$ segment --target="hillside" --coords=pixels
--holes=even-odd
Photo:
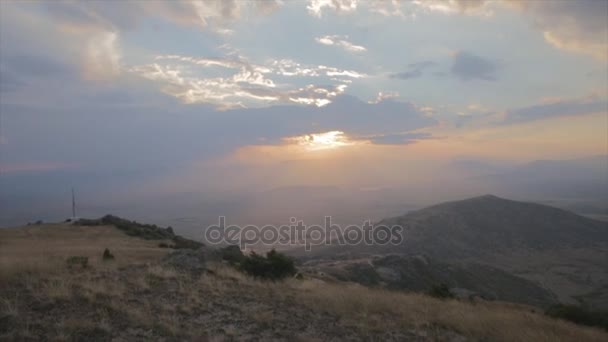
[[[67,256],[85,256],[93,266],[101,263],[101,256],[104,249],[109,247],[116,258],[116,265],[129,265],[135,263],[143,263],[161,258],[168,253],[168,249],[160,248],[159,244],[170,240],[147,240],[130,236],[110,225],[94,226],[82,226],[63,223],[53,224],[31,225],[25,227],[0,229],[0,276],[7,277],[14,272],[19,273],[45,271],[64,267]]]
[[[379,286],[391,289],[405,289],[418,292],[425,292],[440,284],[445,284],[456,294],[464,298],[471,298],[476,297],[491,300],[499,300],[532,305],[539,307],[547,307],[556,303],[557,299],[554,294],[531,281],[513,275],[500,269],[481,264],[456,265],[438,261],[422,255],[406,256],[392,255],[341,261],[332,260],[324,261],[313,261],[304,264],[303,268],[312,272],[322,272],[339,280],[356,282],[368,286]]]
[[[383,220],[377,224],[400,225],[405,229],[403,243],[396,245],[371,245],[318,247],[306,256],[320,259],[341,257],[345,259],[387,254],[408,255],[423,254],[439,261],[455,264],[484,264],[507,272],[533,282],[557,295],[560,301],[576,303],[588,293],[594,293],[594,298],[605,298],[596,293],[602,292],[608,282],[608,271],[605,266],[608,259],[608,223],[593,220],[564,210],[543,205],[509,200],[489,195],[459,201],[443,203],[396,217]],[[601,302],[599,306],[608,307],[608,303]]]
[[[158,247],[158,240],[148,240],[128,235],[112,226],[84,226],[61,224],[52,224],[0,230],[2,276],[0,280],[0,340],[9,340],[164,341],[191,340],[214,341],[241,340],[311,341],[366,340],[401,341],[469,341],[486,340],[509,341],[523,340],[546,341],[604,341],[608,336],[604,331],[549,318],[530,307],[498,302],[442,300],[418,294],[371,289],[349,283],[320,280],[306,273],[303,279],[291,279],[281,282],[265,282],[252,279],[223,264],[208,258],[212,253],[205,246],[196,251],[174,250],[172,256],[200,254],[200,262],[205,271],[201,274],[182,268],[171,267],[163,260],[177,260],[167,256],[169,249]],[[66,267],[65,259],[76,255],[88,255],[90,262],[86,268]],[[116,259],[103,262],[101,255],[105,247],[109,247]],[[23,258],[25,250],[33,251],[29,258]],[[4,267],[11,264],[10,272]]]
[[[411,251],[420,251],[439,258],[483,258],[520,250],[546,251],[560,249],[605,247],[608,242],[608,224],[583,217],[567,211],[539,204],[514,201],[489,195],[459,201],[444,203],[394,218],[383,220],[378,224],[401,225],[406,229],[403,247]]]

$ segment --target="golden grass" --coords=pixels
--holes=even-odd
[[[112,330],[108,310],[123,313],[129,322],[137,326],[156,331],[164,336],[183,336],[184,323],[176,318],[178,314],[196,317],[193,313],[205,308],[206,300],[201,296],[225,298],[224,306],[241,312],[262,329],[271,329],[279,314],[272,301],[290,298],[295,306],[315,312],[319,315],[328,314],[339,318],[339,324],[364,336],[372,336],[388,331],[403,331],[416,332],[435,340],[450,330],[473,340],[507,341],[607,341],[608,334],[597,329],[578,326],[570,323],[549,318],[524,306],[498,302],[464,302],[453,300],[444,301],[423,295],[368,288],[362,286],[339,283],[328,283],[313,279],[298,280],[294,279],[275,283],[255,280],[225,265],[213,264],[212,273],[203,275],[198,279],[193,279],[172,269],[157,265],[149,265],[123,283],[117,282],[119,270],[100,270],[93,272],[88,271],[25,277],[28,287],[42,299],[53,302],[75,300],[75,293],[98,307],[94,320],[89,319],[69,318],[58,323],[56,337],[70,339],[82,332],[94,331],[111,334]],[[148,282],[136,280],[152,276],[164,284],[174,284],[164,295],[173,298],[171,302],[159,300],[145,301],[134,305],[123,300],[127,297],[133,298],[133,294],[150,288]],[[2,295],[0,299],[1,314],[16,317],[21,316],[19,298],[16,294],[11,297]],[[238,297],[247,295],[261,298],[263,306],[240,306]],[[238,337],[238,331],[228,322],[222,328],[222,334],[228,337]],[[293,337],[302,340],[313,340],[319,336],[300,334]],[[29,333],[24,325],[20,336],[25,336]]]
[[[155,277],[165,279],[171,278],[175,278],[179,275],[178,274],[176,270],[171,268],[160,266],[162,265],[152,265],[148,267],[147,268],[147,274]]]
[[[227,283],[232,285],[236,284],[244,289],[252,287],[259,293],[266,292],[279,297],[292,296],[296,303],[318,312],[328,312],[341,318],[342,323],[364,334],[405,328],[415,330],[426,331],[435,329],[439,331],[448,330],[477,340],[506,341],[608,341],[608,334],[600,329],[580,326],[572,323],[547,317],[537,308],[524,305],[502,302],[470,302],[454,300],[442,300],[420,294],[369,288],[357,284],[329,283],[315,279],[298,280],[294,279],[276,283],[257,281],[225,265],[217,264],[211,268],[215,274],[201,277],[201,281],[212,291],[225,292]],[[262,325],[271,324],[274,314],[266,309],[251,314],[252,318]]]
[[[11,338],[37,337],[31,327],[29,306],[32,302],[49,303],[62,308],[49,329],[56,340],[74,340],[86,334],[97,334],[104,338],[116,335],[116,320],[111,317],[119,312],[130,326],[152,331],[161,336],[178,339],[201,336],[214,340],[239,338],[240,328],[230,319],[235,313],[261,331],[273,330],[275,322],[284,321],[285,311],[294,308],[309,319],[317,317],[335,317],[340,328],[355,332],[363,339],[380,336],[387,331],[414,333],[429,340],[445,340],[446,333],[453,332],[473,340],[504,341],[608,341],[608,334],[603,331],[549,318],[527,306],[497,302],[467,302],[452,300],[444,301],[418,294],[366,288],[358,285],[326,282],[316,279],[290,280],[275,283],[255,280],[221,263],[207,264],[208,273],[194,279],[189,275],[156,263],[168,250],[156,247],[159,241],[147,241],[129,237],[115,229],[107,227],[76,227],[61,225],[29,226],[20,230],[0,231],[0,276],[13,275],[20,283],[0,283],[0,317],[9,317],[13,328]],[[64,260],[71,255],[89,256],[92,265],[89,269],[69,271]],[[291,335],[296,340],[324,340],[328,331],[314,325],[311,330]],[[202,314],[208,314],[207,319],[218,317],[222,325],[207,333],[195,319]],[[104,263],[100,257],[107,246],[116,257],[115,262]],[[91,308],[88,318],[77,315],[79,304]],[[139,268],[120,269],[117,265],[144,264]]]
[[[466,336],[484,340],[499,341],[607,341],[608,334],[598,329],[578,326],[568,322],[550,318],[521,306],[498,302],[482,302],[472,303],[453,300],[444,301],[423,295],[368,288],[360,286],[346,286],[342,284],[329,284],[307,280],[305,281],[291,281],[279,286],[287,286],[299,291],[296,297],[300,303],[316,310],[324,310],[338,315],[354,327],[364,331],[392,329],[401,326],[408,326],[414,329],[433,327],[446,328]]]
[[[108,226],[99,226],[91,227],[66,224],[42,224],[16,228],[0,229],[0,279],[8,277],[12,274],[28,272],[38,273],[64,269],[67,258],[71,256],[84,256],[89,258],[89,265],[96,267],[121,266],[155,261],[168,253],[168,249],[157,247],[161,241],[155,240],[145,240],[128,236],[114,227]],[[109,248],[116,260],[103,263],[102,254],[105,248]]]
[[[16,297],[12,299],[6,298],[4,298],[0,299],[0,312],[3,316],[18,317],[19,315],[19,311],[18,307],[17,298]]]

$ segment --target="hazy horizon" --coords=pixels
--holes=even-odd
[[[20,225],[37,220],[60,220],[71,216],[71,189],[76,188],[79,216],[97,216],[109,213],[172,226],[188,234],[224,214],[238,223],[276,223],[293,216],[317,220],[329,214],[346,223],[395,215],[431,204],[489,193],[504,197],[547,203],[599,218],[608,214],[608,1],[394,1],[314,0],[310,1],[201,1],[41,2],[3,1],[0,5],[0,226]]]

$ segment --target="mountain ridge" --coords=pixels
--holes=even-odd
[[[463,266],[474,264],[486,265],[533,282],[558,296],[560,301],[579,304],[586,294],[593,293],[593,298],[605,298],[602,294],[608,283],[608,271],[605,266],[608,255],[608,223],[590,219],[562,209],[535,203],[510,200],[488,194],[457,201],[444,202],[399,216],[378,221],[377,225],[399,225],[404,227],[403,242],[396,245],[321,246],[308,258],[317,259],[329,258],[346,260],[367,257],[375,257],[394,254],[406,257],[421,253],[441,262]],[[608,303],[592,303],[597,306],[608,307]]]

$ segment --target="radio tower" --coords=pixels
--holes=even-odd
[[[75,199],[74,188],[72,188],[72,220],[75,220],[77,218],[76,215],[76,204]]]

